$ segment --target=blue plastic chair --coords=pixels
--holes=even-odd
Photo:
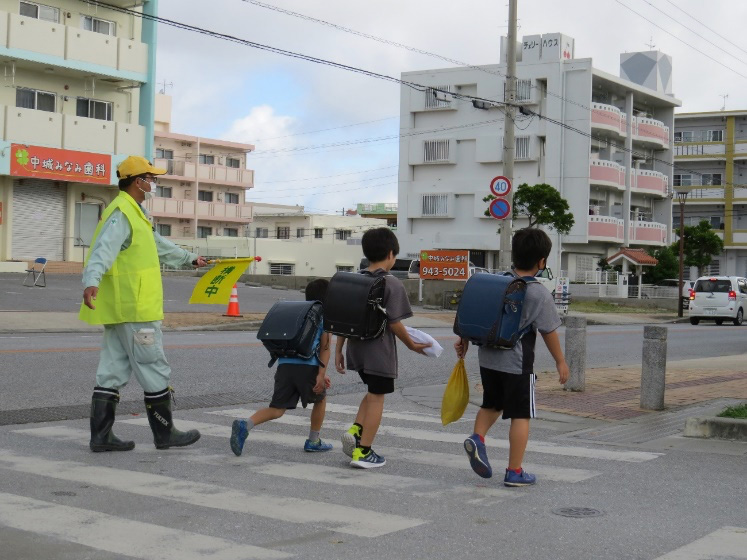
[[[47,258],[40,257],[36,258],[31,268],[26,269],[27,274],[24,280],[23,285],[27,287],[46,287],[45,267],[47,263]],[[32,284],[26,284],[30,277],[34,280]],[[43,283],[39,283],[41,279]]]

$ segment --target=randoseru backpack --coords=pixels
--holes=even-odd
[[[322,305],[321,301],[280,301],[275,303],[267,314],[260,327],[257,336],[270,353],[271,357],[268,367],[272,366],[278,358],[294,358],[307,359],[318,355],[318,344],[315,344],[317,331],[323,320]]]
[[[369,273],[337,272],[331,279],[327,290],[324,306],[324,330],[343,337],[364,340],[372,339],[380,337],[386,328],[387,317],[383,302],[385,286],[385,276],[375,276]]]
[[[537,282],[533,277],[518,277],[509,273],[504,275],[481,273],[472,276],[466,283],[457,309],[453,332],[476,345],[497,349],[512,349],[520,339],[531,330],[530,326],[520,330],[522,311],[528,283]]]

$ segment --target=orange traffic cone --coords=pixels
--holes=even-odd
[[[238,285],[234,284],[230,298],[226,314],[222,315],[228,317],[244,317],[240,313],[238,297],[237,286]]]

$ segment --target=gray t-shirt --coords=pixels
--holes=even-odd
[[[494,349],[483,347],[478,347],[479,366],[494,370],[512,374],[533,373],[534,361],[534,352],[537,330],[542,334],[547,334],[557,329],[562,323],[557,311],[552,295],[546,288],[538,282],[530,282],[527,286],[527,290],[523,304],[520,330],[531,324],[532,329],[511,349]]]
[[[398,367],[396,338],[393,332],[387,326],[381,336],[375,339],[365,340],[349,339],[347,344],[346,357],[347,369],[388,378],[397,378],[397,371]],[[413,315],[405,287],[400,280],[393,276],[383,269],[378,269],[371,273],[375,276],[385,276],[385,287],[383,305],[387,312],[388,318],[388,324],[396,323]],[[362,273],[370,273],[366,271]]]

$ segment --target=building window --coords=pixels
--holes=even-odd
[[[434,86],[426,88],[425,93],[425,109],[432,109],[450,106],[450,101],[442,99],[449,94],[443,93],[453,91],[451,86],[444,85],[440,86]]]
[[[157,197],[166,198],[172,198],[172,187],[166,187],[158,185],[157,184],[156,191],[156,195]]]
[[[228,158],[227,156],[226,161],[226,167],[236,168],[240,168],[241,162],[241,160],[236,158]]]
[[[294,271],[295,265],[291,264],[277,263],[270,263],[270,275],[294,275]]]
[[[675,174],[673,177],[673,186],[692,186],[693,184],[692,178],[692,174]]]
[[[239,204],[239,195],[236,193],[225,193],[225,202],[229,204]]]
[[[336,267],[336,271],[339,272],[354,272],[354,267],[351,265],[337,265]]]
[[[207,238],[207,237],[212,235],[212,227],[197,226],[197,237],[200,238]]]
[[[424,162],[428,163],[433,162],[449,162],[449,152],[450,144],[449,140],[424,140]]]
[[[75,246],[83,246],[90,247],[93,235],[98,224],[102,207],[97,204],[83,203],[77,202],[75,206],[75,222],[74,226]]]
[[[422,197],[422,216],[448,216],[448,195],[442,194],[424,194]]]
[[[114,22],[109,21],[90,16],[82,16],[82,28],[86,30],[113,36],[115,35],[116,25]]]
[[[267,228],[261,228],[257,227],[259,228],[255,228],[255,237],[258,238],[268,238],[269,234],[269,229]]]
[[[16,88],[16,106],[20,108],[33,109],[52,112],[56,111],[56,95],[53,93],[25,88]]]
[[[48,6],[31,2],[21,1],[20,4],[20,15],[30,17],[55,23],[59,23],[59,8]]]
[[[722,185],[722,174],[719,173],[715,174],[701,174],[701,185],[712,185],[718,186]]]
[[[531,101],[531,92],[532,84],[530,79],[520,79],[516,81],[516,101]]]
[[[199,164],[201,164],[214,165],[215,161],[215,157],[212,155],[207,155],[201,154],[198,156],[198,160]]]
[[[290,228],[291,227],[287,226],[276,227],[277,235],[277,239],[290,239]]]
[[[304,228],[297,228],[297,230],[296,234],[297,238],[302,238],[305,236],[305,232]]]
[[[711,261],[711,262],[708,267],[708,272],[706,273],[710,276],[716,276],[720,275],[720,261],[716,260],[715,261]]]
[[[336,239],[339,240],[347,240],[350,236],[352,231],[348,230],[339,229],[337,230],[336,231]]]
[[[172,160],[174,156],[173,154],[174,154],[173,150],[169,150],[161,148],[156,148],[156,158],[161,159],[163,159]]]
[[[530,137],[526,136],[520,137],[515,137],[515,159],[529,159],[531,155],[530,148]]]
[[[229,237],[238,237],[238,229],[236,228],[224,228],[223,233],[224,236]]]
[[[317,239],[322,239],[323,237],[323,228],[314,228],[314,238]]]
[[[162,236],[167,237],[171,236],[171,225],[169,224],[157,224],[156,227],[156,231]]]
[[[109,121],[113,120],[112,111],[113,104],[110,102],[101,101],[80,97],[77,99],[76,114],[77,116]]]
[[[674,143],[687,142],[694,142],[694,131],[678,131],[674,133]]]
[[[709,130],[705,132],[705,136],[704,141],[709,142],[723,142],[723,130]]]
[[[201,190],[199,191],[198,192],[198,200],[201,201],[212,202],[213,200],[213,192],[211,191],[205,191]]]

